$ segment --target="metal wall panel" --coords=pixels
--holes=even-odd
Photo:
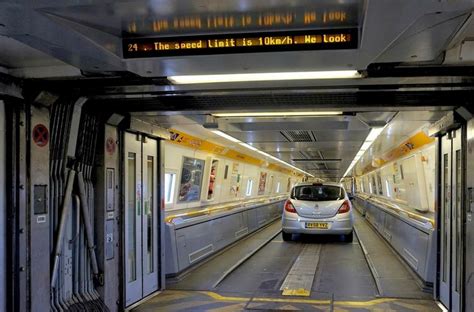
[[[253,209],[252,210],[248,210],[246,211],[247,217],[247,226],[249,230],[249,232],[252,232],[258,229],[257,216],[257,210]]]
[[[370,203],[367,203],[366,208],[366,217],[377,230],[381,233],[383,233],[383,227],[385,223],[385,213]]]
[[[34,141],[36,126],[44,128],[49,129],[49,112],[47,108],[31,107],[31,135],[33,139],[29,141],[31,150],[29,162],[30,174],[29,192],[30,200],[29,214],[30,226],[30,242],[29,246],[30,250],[30,269],[31,311],[44,311],[44,307],[48,307],[50,303],[50,288],[45,285],[50,285],[50,272],[44,268],[50,268],[50,242],[48,238],[50,229],[49,206],[49,195],[47,197],[49,185],[49,134],[46,134],[38,140]]]
[[[98,265],[102,273],[102,285],[98,286],[98,291],[105,304],[111,312],[120,310],[117,304],[120,298],[119,253],[120,222],[118,185],[120,177],[119,172],[119,150],[117,145],[118,139],[118,135],[116,127],[105,125],[103,132],[100,137],[97,154],[98,163],[97,170],[97,196],[95,197],[96,203],[95,231],[96,237]]]
[[[434,270],[436,263],[435,245],[436,243],[434,229],[430,226],[422,224],[412,224],[415,222],[389,212],[382,207],[380,207],[366,200],[357,197],[354,202],[358,210],[364,210],[366,218],[417,274],[423,280],[425,284],[429,286],[433,284],[435,279]]]
[[[6,138],[5,133],[6,129],[5,122],[5,111],[4,102],[0,99],[0,311],[6,311],[6,239],[6,200],[5,196],[6,192],[6,179],[5,175],[6,153]]]
[[[165,248],[162,248],[167,256],[165,259],[165,272],[179,272],[179,266],[177,256],[177,251],[178,245],[176,237],[176,232],[174,229],[174,225],[168,224],[162,228],[165,228],[164,233],[164,244]]]
[[[173,275],[183,271],[192,265],[202,260],[259,228],[280,217],[283,209],[283,201],[279,201],[268,204],[262,204],[237,211],[232,211],[217,215],[197,218],[186,223],[176,225],[169,223],[166,224],[166,274]]]
[[[391,215],[387,214],[385,219],[386,223],[384,229],[385,237],[389,242],[402,256],[417,274],[426,282],[433,283],[434,281],[434,276],[427,275],[427,270],[430,264],[428,260],[429,259],[429,255],[431,235],[420,230],[403,221],[402,220]]]
[[[25,311],[29,308],[27,299],[29,290],[28,285],[27,267],[28,261],[27,247],[28,243],[28,238],[27,231],[23,230],[28,228],[27,219],[27,189],[25,186],[27,183],[27,149],[26,136],[28,135],[26,127],[27,122],[24,105],[15,112],[15,139],[16,149],[14,154],[15,160],[12,160],[12,167],[15,166],[16,172],[12,170],[12,175],[15,174],[15,181],[11,184],[17,186],[14,191],[14,197],[18,196],[16,203],[16,207],[11,211],[15,216],[15,223],[12,234],[15,236],[14,248],[18,255],[14,258],[15,263],[13,269],[15,273],[15,299],[14,308],[20,311]]]
[[[466,178],[467,196],[465,196],[467,203],[466,202],[465,228],[465,265],[464,288],[465,292],[464,297],[465,300],[463,305],[467,311],[474,311],[474,257],[472,256],[474,253],[474,222],[473,218],[474,206],[474,121],[472,118],[467,124],[467,139],[466,174]]]
[[[220,228],[220,221],[211,220],[211,222],[207,222],[198,224],[190,227],[183,228],[178,230],[177,236],[179,267],[180,271],[191,264],[189,256],[190,255],[204,249],[211,244],[215,243],[215,236],[218,235],[215,230],[216,228]],[[217,238],[217,242],[219,242],[219,238]]]

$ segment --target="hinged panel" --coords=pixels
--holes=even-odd
[[[33,200],[34,198],[33,207],[34,215],[45,214],[47,213],[47,185],[34,185],[34,188],[33,193],[34,191]]]

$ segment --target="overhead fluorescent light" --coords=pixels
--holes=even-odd
[[[361,76],[357,70],[337,70],[335,71],[316,71],[294,72],[257,73],[231,74],[205,75],[183,75],[169,76],[168,80],[174,84],[191,84],[214,83],[237,82],[273,81],[298,80],[325,79],[337,79],[360,78]]]
[[[344,113],[340,111],[306,111],[296,112],[249,112],[227,113],[214,113],[210,115],[217,117],[281,117],[292,116],[290,117],[299,116],[328,116],[341,115]]]
[[[373,142],[380,134],[383,131],[384,127],[379,127],[381,128],[373,128],[370,132],[365,141],[369,142]]]
[[[365,152],[371,145],[373,141],[365,141],[362,146],[361,145],[360,151],[364,151]]]
[[[292,161],[297,162],[308,162],[323,163],[340,162],[341,162],[341,159],[321,159],[312,158],[308,159],[292,159]]]
[[[382,132],[386,126],[382,127],[374,128],[372,128],[361,147],[344,174],[340,181],[341,182],[344,177],[346,177],[359,160],[365,153]]]
[[[313,177],[315,176],[301,169],[286,162],[272,155],[262,151],[258,150],[258,154],[259,153],[269,158],[279,162],[293,169],[309,176]]]
[[[281,163],[284,165],[309,176],[313,177],[315,176],[305,171],[286,162],[274,156],[260,150],[231,136],[219,130],[210,130],[214,133],[233,142],[238,143],[239,143],[239,145],[243,146],[253,151],[255,151],[263,155]]]
[[[240,143],[241,141],[223,132],[219,130],[211,130],[212,133],[213,131],[213,133],[218,135],[226,139],[236,143]]]
[[[254,151],[258,151],[258,149],[246,143],[242,143],[244,142],[240,143],[239,144],[249,149]]]

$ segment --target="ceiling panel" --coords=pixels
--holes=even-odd
[[[315,122],[311,121],[303,122],[274,122],[258,121],[260,122],[248,123],[238,123],[232,124],[237,127],[243,131],[251,131],[274,130],[281,130],[285,131],[292,130],[300,131],[305,130],[345,129],[347,129],[349,122],[345,121],[319,121]]]
[[[244,142],[249,143],[273,142],[287,142],[286,138],[278,131],[257,131],[247,132],[229,131],[225,131],[230,135]]]
[[[327,150],[325,149],[334,150],[342,149],[349,150],[358,150],[363,142],[359,141],[350,141],[346,142],[328,141],[323,142],[292,142],[270,143],[258,143],[254,144],[254,146],[263,150],[270,152],[279,150],[282,151],[286,151],[299,150],[303,151],[320,150]]]
[[[323,131],[325,130],[317,131],[312,131],[313,135],[316,139],[316,141],[360,141],[358,140],[364,141],[367,136],[369,132],[369,128],[365,130],[353,130],[349,131],[339,130]]]

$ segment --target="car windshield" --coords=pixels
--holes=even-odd
[[[330,201],[339,200],[344,198],[344,192],[342,188],[337,186],[323,185],[304,185],[295,187],[292,196],[298,200],[317,201]]]

